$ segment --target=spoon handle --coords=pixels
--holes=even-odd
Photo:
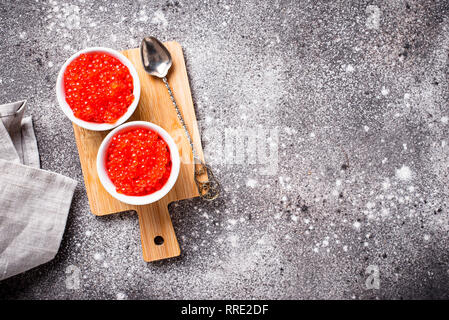
[[[163,77],[162,79],[167,89],[170,96],[172,102],[174,106],[179,120],[184,130],[192,150],[194,162],[194,177],[197,188],[199,193],[202,198],[210,201],[215,199],[219,196],[220,192],[220,185],[218,181],[215,177],[213,173],[211,168],[207,165],[204,162],[198,155],[193,143],[192,139],[175,99],[171,88],[166,77]],[[201,176],[205,175],[207,173],[207,180],[201,179]]]

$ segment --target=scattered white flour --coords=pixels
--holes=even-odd
[[[346,64],[345,70],[347,73],[351,73],[354,72],[355,69],[352,65],[348,64],[347,66]]]
[[[396,169],[396,177],[401,180],[404,181],[410,180],[412,177],[412,172],[408,166],[403,165],[400,169]]]
[[[284,131],[289,135],[291,135],[297,133],[297,130],[294,128],[288,127],[284,127]]]
[[[426,241],[430,240],[430,235],[426,234],[424,236],[424,240]]]
[[[227,222],[232,225],[236,225],[237,221],[238,220],[233,219],[229,219]]]
[[[343,251],[346,252],[348,251],[348,246],[346,245],[343,246]]]
[[[249,187],[253,188],[257,186],[257,181],[253,179],[248,179],[246,183],[246,186]]]
[[[297,217],[299,216],[292,215],[291,218],[294,222],[297,222],[299,218]]]
[[[87,237],[91,236],[92,234],[92,232],[90,231],[86,231],[85,234]]]
[[[375,207],[375,203],[371,202],[368,202],[366,205],[367,208],[369,209],[373,209]]]
[[[238,236],[234,235],[228,237],[228,241],[230,242],[233,247],[237,247],[238,245],[238,240],[239,240]]]
[[[311,132],[313,133],[310,133],[310,137],[313,138],[315,137],[315,133]]]
[[[448,124],[449,120],[449,118],[447,116],[443,116],[441,119],[441,122],[444,124]]]
[[[94,255],[94,259],[97,261],[99,261],[103,259],[103,258],[102,254],[98,253],[95,253]]]
[[[360,222],[357,221],[353,223],[353,227],[358,230],[358,228],[359,230],[361,226]]]
[[[382,184],[383,189],[385,190],[389,189],[391,185],[389,179],[387,178]]]
[[[388,91],[390,90],[384,87],[382,87],[381,92],[382,95],[384,96],[388,95],[390,91]]]
[[[127,298],[126,294],[119,292],[118,294],[117,292],[116,298],[117,296],[117,300],[125,300]]]
[[[68,29],[79,29],[80,27],[80,20],[81,22],[80,13],[80,9],[78,6],[66,3],[64,3],[62,9],[62,14],[61,21],[64,27]]]
[[[53,62],[49,61],[48,63],[48,67],[50,67],[50,68],[54,66]]]
[[[162,25],[164,28],[168,26],[168,22],[165,16],[161,10],[157,10],[154,14],[153,19],[152,17],[151,23],[159,25]]]
[[[368,132],[369,131],[369,127],[365,125],[364,127],[363,127],[365,132]]]
[[[378,29],[380,25],[380,19],[381,13],[380,8],[374,5],[368,5],[365,11],[368,17],[367,16],[366,22],[365,24],[368,29]]]
[[[139,14],[138,21],[142,22],[146,22],[148,19],[148,15],[145,10],[140,10],[138,16]]]
[[[284,84],[285,84],[286,61],[281,57],[271,58],[267,56],[254,55],[253,49],[243,46],[238,46],[233,48],[229,48],[229,43],[220,37],[214,35],[212,39],[206,47],[200,41],[195,46],[195,39],[190,52],[192,67],[196,65],[203,66],[205,60],[212,65],[229,65],[233,74],[230,79],[228,75],[221,75],[214,80],[217,85],[220,85],[222,90],[231,90],[235,91],[236,86],[241,88],[232,95],[239,100],[244,107],[239,111],[248,114],[253,114],[256,118],[263,117],[265,123],[265,116],[274,125],[278,125],[277,117],[272,116],[278,108],[286,91]],[[238,72],[238,67],[235,62],[237,58],[243,64],[247,64],[257,66],[264,70],[263,76],[259,76],[259,73],[248,72],[243,74]],[[208,68],[198,68],[198,74],[195,74],[195,78],[205,76],[209,72]],[[279,142],[274,134],[270,142],[267,138],[267,143],[271,147],[277,147]],[[228,55],[219,54],[226,51]],[[268,122],[263,125],[269,125]],[[255,118],[254,121],[258,122]]]

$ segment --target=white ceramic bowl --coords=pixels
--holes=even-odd
[[[132,64],[124,55],[117,51],[109,48],[99,47],[91,47],[80,51],[71,56],[62,66],[58,75],[56,86],[56,91],[58,102],[62,110],[70,120],[79,126],[89,130],[98,131],[106,131],[114,128],[128,120],[135,110],[139,101],[141,88],[139,78],[137,72]],[[90,53],[92,52],[103,52],[118,59],[128,68],[133,80],[133,88],[134,100],[128,108],[127,112],[120,117],[116,122],[111,124],[107,123],[97,123],[85,121],[75,117],[72,110],[66,101],[65,97],[64,80],[63,82],[64,73],[68,65],[75,59],[84,53]]]
[[[143,205],[152,203],[157,201],[166,195],[173,187],[178,177],[180,168],[180,158],[178,149],[176,144],[167,131],[153,123],[144,121],[133,121],[122,125],[119,127],[111,131],[104,139],[99,148],[97,155],[97,170],[100,181],[108,193],[118,200],[125,203],[135,205]],[[105,164],[106,162],[106,154],[112,138],[115,135],[119,132],[125,129],[134,128],[132,127],[137,127],[150,129],[158,133],[166,142],[170,151],[172,166],[170,175],[165,185],[159,190],[151,194],[143,196],[129,196],[117,192],[115,186],[108,176]]]

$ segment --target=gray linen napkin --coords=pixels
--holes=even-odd
[[[0,106],[0,280],[7,278],[30,269],[53,259],[59,248],[77,181],[61,175],[40,169],[38,149],[32,125],[31,117],[22,118],[26,107],[26,101],[20,101]]]

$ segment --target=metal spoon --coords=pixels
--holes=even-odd
[[[141,43],[140,49],[143,67],[145,71],[151,75],[162,79],[167,89],[173,104],[177,113],[178,118],[184,130],[192,150],[194,162],[194,179],[201,197],[207,200],[214,200],[219,196],[220,190],[220,186],[218,181],[215,177],[210,167],[208,166],[199,158],[184,120],[175,100],[173,93],[166,77],[169,70],[172,65],[172,59],[168,50],[160,41],[153,37],[145,37]],[[205,175],[207,173],[208,180],[201,179],[201,176]]]

